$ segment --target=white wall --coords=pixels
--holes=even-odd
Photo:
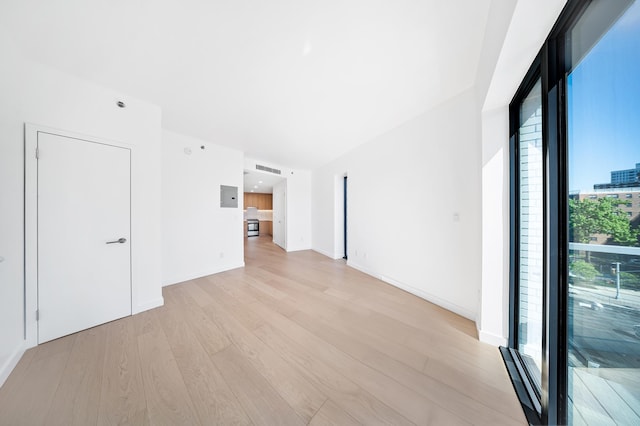
[[[311,222],[312,218],[311,203],[311,172],[303,170],[290,170],[287,179],[287,202],[287,228],[286,235],[288,252],[311,249],[312,239]]]
[[[259,173],[264,173],[256,168],[257,164],[281,170],[281,176],[286,179],[286,201],[287,205],[286,220],[286,249],[288,252],[311,249],[312,245],[312,241],[311,176],[311,172],[307,170],[285,168],[269,162],[249,158],[245,158],[244,168]]]
[[[509,129],[508,106],[484,112],[482,116],[483,135],[482,182],[483,199],[482,204],[482,231],[483,235],[482,246],[483,259],[482,278],[482,291],[480,303],[480,313],[477,323],[479,340],[496,345],[506,345],[508,333],[509,297],[509,182]]]
[[[345,175],[342,167],[346,167],[346,157],[342,157],[327,165],[312,172],[312,232],[313,238],[312,249],[334,259],[342,258],[343,254],[338,246],[343,243],[338,234],[343,232],[342,221],[338,214],[338,210],[342,208],[342,193],[336,183],[339,177]]]
[[[167,285],[244,266],[243,225],[243,152],[223,147],[204,141],[163,130],[162,141],[163,160],[162,181],[163,216],[162,220],[163,250],[162,282]],[[220,208],[220,185],[234,186],[238,188],[238,208]]]
[[[5,259],[0,265],[0,384],[4,381],[28,344],[34,344],[35,314],[28,303],[27,322],[28,339],[24,341],[24,251],[23,234],[24,212],[24,123],[28,122],[125,143],[132,147],[132,260],[133,311],[138,312],[162,304],[161,283],[161,186],[161,151],[160,147],[161,111],[157,106],[129,97],[25,60],[10,42],[10,38],[0,33],[0,94],[0,251],[0,256]],[[118,100],[126,101],[128,108],[122,109],[115,106]]]
[[[468,90],[449,101],[354,150],[333,162],[313,172],[313,249],[334,258],[341,257],[342,240],[339,234],[341,215],[341,186],[336,182],[348,173],[348,261],[350,265],[436,303],[471,319],[476,317],[480,286],[481,228],[480,166],[481,162],[479,120],[474,90]]]
[[[509,244],[508,223],[509,215],[508,170],[508,108],[504,107],[485,113],[481,115],[482,138],[482,276],[481,296],[478,301],[478,312],[476,324],[480,341],[496,345],[506,345],[508,332],[507,322],[509,310],[508,301]],[[513,15],[518,2],[493,1],[490,8],[476,81],[477,107],[481,112],[489,90]],[[499,259],[499,264],[494,263]]]
[[[480,340],[493,344],[506,344],[508,332],[509,211],[508,104],[566,2],[551,0],[493,0],[490,8],[482,53],[474,88],[313,172],[313,249],[332,258],[342,257],[340,186],[336,183],[346,172],[349,177],[348,236],[349,264],[472,319],[476,319]],[[427,224],[438,223],[437,227],[415,228],[417,218]],[[452,222],[454,212],[459,214],[460,222]],[[417,265],[426,265],[422,272]]]

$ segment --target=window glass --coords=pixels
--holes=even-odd
[[[635,206],[627,199],[640,194],[640,3],[635,0],[594,44],[584,40],[589,37],[594,38],[590,27],[593,17],[587,11],[567,38],[572,61],[567,80],[567,113],[569,196],[567,200],[569,213],[568,292],[567,342],[568,359],[567,374],[568,424],[640,424],[640,251],[638,236],[640,221],[640,206]],[[610,194],[595,199],[591,196],[595,191]],[[627,195],[621,198],[611,192],[616,190]]]
[[[529,376],[535,386],[539,397],[541,386],[543,295],[543,171],[541,83],[539,79],[520,106],[520,126],[518,131],[519,173],[519,222],[518,313],[518,351]]]

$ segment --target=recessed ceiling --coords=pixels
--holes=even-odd
[[[283,177],[275,175],[253,171],[245,170],[244,173],[244,192],[266,193],[273,194],[273,186],[283,180]]]
[[[422,113],[474,84],[491,0],[397,0],[393,1],[347,0],[306,1],[298,0],[160,0],[156,1],[106,0],[3,0],[0,16],[4,36],[11,38],[30,59],[160,105],[163,112],[163,128],[242,150],[249,156],[296,168],[315,168]]]

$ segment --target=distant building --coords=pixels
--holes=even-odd
[[[635,169],[631,169],[611,171],[611,183],[594,184],[594,190],[623,188],[640,187],[640,163],[636,163]]]
[[[620,170],[616,171],[611,171],[611,184],[615,184],[640,183],[640,163],[636,163],[635,169]]]

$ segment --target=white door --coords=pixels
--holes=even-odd
[[[131,314],[130,239],[130,149],[47,133],[38,132],[37,182],[38,186],[38,342],[41,343]]]
[[[273,186],[273,242],[279,246],[286,250],[286,179]]]

